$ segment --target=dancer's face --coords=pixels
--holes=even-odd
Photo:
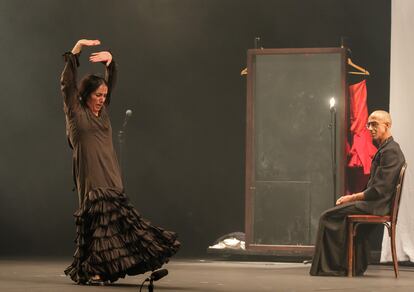
[[[105,102],[107,96],[108,90],[107,85],[103,84],[99,86],[97,90],[93,92],[87,101],[87,105],[92,112],[97,115],[102,108]]]

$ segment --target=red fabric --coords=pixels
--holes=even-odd
[[[356,84],[349,86],[350,102],[351,125],[350,129],[353,139],[352,147],[349,152],[350,159],[349,160],[348,167],[355,168],[363,168],[363,175],[369,175],[371,166],[371,161],[378,149],[373,145],[371,136],[369,132],[366,128],[366,124],[368,119],[367,98],[366,79]]]

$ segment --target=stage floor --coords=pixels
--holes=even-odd
[[[251,292],[262,291],[372,291],[380,292],[384,291],[414,291],[414,267],[401,267],[400,278],[395,280],[393,271],[390,266],[370,266],[364,277],[351,278],[333,277],[312,277],[308,275],[310,266],[298,263],[250,262],[241,262],[175,259],[165,266],[169,271],[169,275],[155,283],[155,291],[201,291],[205,292],[222,291],[247,291]],[[90,292],[99,291],[139,291],[139,285],[149,274],[126,278],[105,286],[83,286],[74,284],[70,279],[64,276],[63,270],[69,264],[69,260],[33,259],[0,259],[0,291],[9,292],[32,291],[47,292],[86,291]],[[142,291],[149,291],[145,285]]]

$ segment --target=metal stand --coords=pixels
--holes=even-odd
[[[121,130],[119,130],[118,135],[119,153],[119,162],[121,170],[122,172],[123,168],[123,164],[124,162],[123,160],[125,139],[124,135],[125,133],[123,129]]]
[[[140,287],[140,290],[139,291],[141,292],[145,282],[149,281],[148,290],[149,292],[153,292],[154,290],[154,285],[153,283],[154,279],[150,278],[148,278],[144,280],[144,283],[143,281]]]
[[[122,175],[124,187],[125,190],[126,183],[126,179],[125,160],[125,152],[124,154],[125,146],[125,134],[124,127],[122,127],[122,128],[118,133],[119,154],[119,162],[120,170]]]
[[[153,280],[150,280],[150,282],[148,286],[148,290],[149,292],[153,292],[154,290]]]
[[[261,44],[261,37],[257,36],[256,38],[255,36],[254,43],[254,48],[256,49],[263,48]]]
[[[333,185],[333,206],[336,206],[336,202],[337,198],[336,199],[337,185],[337,169],[336,148],[336,137],[337,133],[336,126],[336,109],[337,108],[333,107],[330,110],[331,114],[330,119],[331,117],[330,125],[329,123],[329,127],[331,130],[331,153],[332,165]]]
[[[124,155],[125,137],[125,132],[123,127],[122,130],[119,130],[118,135],[119,154],[119,167],[121,168],[121,172],[124,173]]]
[[[128,109],[127,111],[126,109],[124,121],[121,128],[118,133],[119,151],[119,164],[122,176],[123,176],[124,184],[124,190],[125,188],[126,181],[125,156],[124,152],[125,140],[125,130],[128,120],[132,115],[132,110]]]

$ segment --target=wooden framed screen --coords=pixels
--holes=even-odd
[[[309,49],[255,49],[248,52],[246,156],[246,186],[245,190],[246,208],[245,225],[247,249],[301,252],[312,252],[320,214],[328,208],[334,206],[335,194],[343,194],[345,190],[346,97],[345,84],[345,50],[340,48],[313,48]],[[336,100],[335,111],[330,109],[330,98]],[[333,170],[337,172],[334,180]],[[331,125],[335,117],[336,123]]]

